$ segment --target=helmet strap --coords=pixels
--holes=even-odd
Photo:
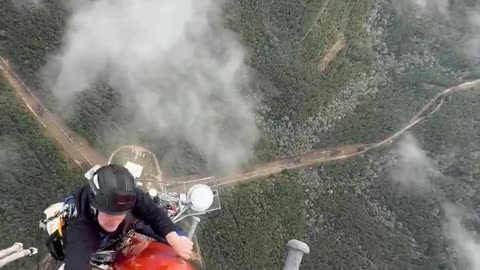
[[[90,186],[92,191],[95,194],[93,195],[97,195],[97,192],[99,189],[100,188],[98,182],[98,177],[97,172],[95,172],[92,178],[88,180]]]
[[[93,215],[93,216],[97,217],[98,213],[98,208],[97,210],[94,206],[90,205],[90,210]]]
[[[95,165],[84,175],[87,179],[89,183],[91,189],[95,196],[97,193],[98,188],[99,190],[98,178],[97,173],[100,168],[102,168],[98,165]]]

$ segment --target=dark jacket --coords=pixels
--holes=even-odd
[[[118,234],[118,231],[122,229],[122,225],[119,226],[116,232],[110,233],[105,232],[97,222],[95,212],[91,210],[88,197],[91,188],[87,185],[73,193],[77,215],[69,219],[65,235],[65,270],[84,270],[91,269],[90,262],[91,257],[99,248],[103,236],[111,234]],[[137,194],[136,202],[131,214],[151,227],[156,234],[164,237],[169,233],[176,230],[176,226],[162,209],[158,208],[149,196],[137,188]]]

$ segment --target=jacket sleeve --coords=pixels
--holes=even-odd
[[[65,263],[64,270],[87,270],[91,269],[90,260],[93,253],[98,249],[100,241],[100,236],[93,226],[92,223],[86,220],[79,220],[75,219],[70,222],[67,227],[65,246]]]
[[[165,237],[169,233],[177,230],[175,225],[168,216],[166,212],[162,209],[156,206],[152,198],[137,188],[137,197],[136,202],[134,208],[132,212],[134,216],[143,221],[153,229],[155,233],[163,237]]]

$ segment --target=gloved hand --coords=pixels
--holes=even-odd
[[[174,250],[179,256],[186,260],[188,260],[192,254],[193,250],[193,243],[188,237],[184,236],[179,236],[176,232],[172,232],[166,235],[166,239],[168,243]]]

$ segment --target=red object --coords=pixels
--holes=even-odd
[[[160,242],[142,239],[136,235],[132,241],[131,245],[119,254],[113,266],[115,270],[196,270],[193,266],[184,260],[177,256],[174,250],[170,246]]]

